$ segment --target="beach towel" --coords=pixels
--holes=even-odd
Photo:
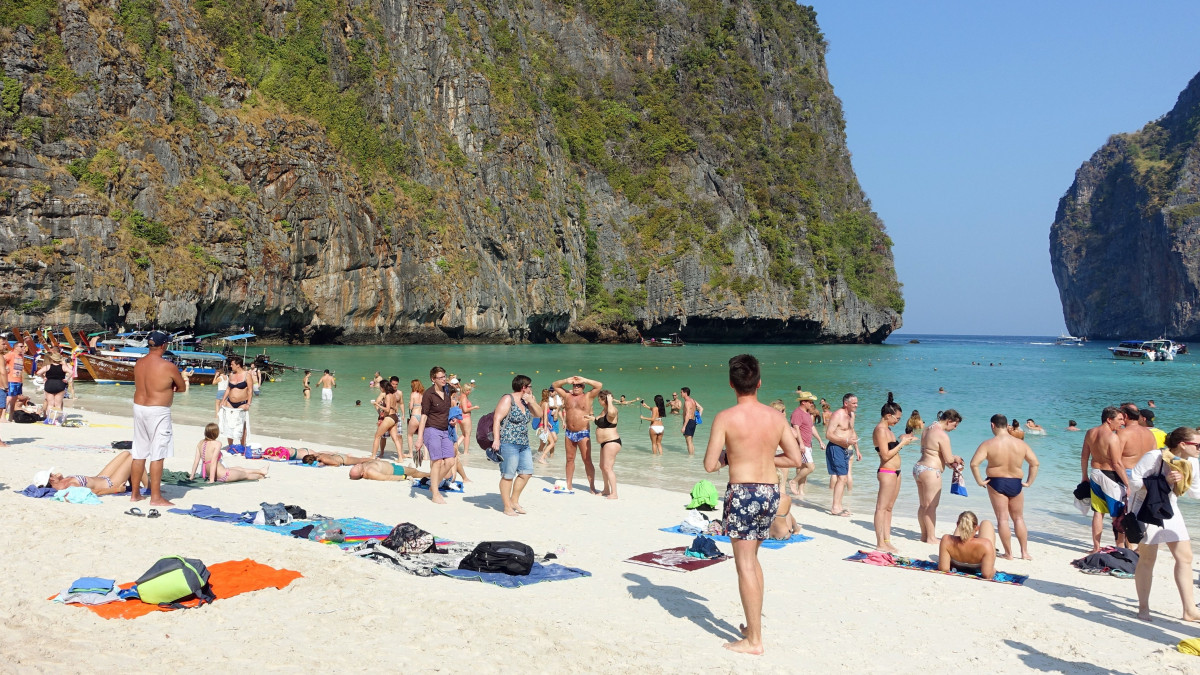
[[[1070,564],[1086,574],[1107,574],[1121,578],[1132,578],[1139,560],[1138,552],[1125,548],[1112,546],[1106,546],[1095,552],[1075,560]]]
[[[227,598],[249,592],[271,588],[281,589],[303,575],[296,571],[273,568],[248,559],[237,561],[227,561],[208,566],[210,586],[216,600]],[[129,600],[98,605],[80,605],[107,619],[133,619],[153,612],[173,610],[169,607],[163,607],[146,603],[135,597]],[[187,607],[195,607],[200,603],[195,599],[180,603]],[[124,589],[132,587],[133,582],[120,585]]]
[[[490,573],[456,569],[432,568],[435,573],[449,577],[466,580],[480,581],[506,588],[516,588],[542,582],[566,580],[592,576],[590,572],[553,563],[544,565],[535,561],[529,575],[510,575],[502,573]]]
[[[1114,480],[1107,476],[1099,469],[1092,468],[1089,474],[1090,500],[1083,505],[1079,501],[1075,502],[1080,509],[1082,515],[1088,515],[1092,511],[1110,514],[1115,518],[1119,517],[1124,512],[1126,495],[1124,485],[1118,481]]]
[[[1013,575],[999,571],[995,572],[993,579],[989,580],[983,579],[980,572],[966,572],[954,570],[944,573],[939,571],[937,563],[931,561],[908,558],[874,551],[859,551],[844,560],[863,563],[879,566],[891,567],[929,572],[1012,585],[1022,585],[1028,579],[1028,575]]]
[[[52,500],[69,503],[97,505],[101,503],[100,499],[88,488],[76,486],[62,490],[59,490],[52,496]]]
[[[18,493],[27,497],[42,499],[52,499],[58,491],[56,489],[49,487],[38,487],[31,484]]]
[[[641,554],[628,558],[625,562],[678,572],[689,572],[705,568],[732,558],[731,556],[716,558],[703,559],[686,556],[687,547],[681,546]]]
[[[195,504],[188,509],[172,508],[167,512],[220,522],[235,523],[245,522],[243,514],[230,512],[226,512],[211,506],[200,504]]]
[[[462,481],[454,481],[449,483],[449,487],[446,487],[444,482],[443,487],[439,490],[444,493],[448,492],[453,493],[465,493]],[[418,481],[413,483],[413,487],[427,491],[429,490],[429,482],[428,478],[423,478]]]
[[[373,540],[357,544],[347,549],[351,554],[416,576],[429,577],[435,576],[439,570],[457,570],[461,561],[476,548],[477,542],[453,542],[439,540],[435,542],[436,549],[445,553],[400,554],[385,547],[378,541]]]
[[[789,539],[783,540],[776,540],[770,539],[762,541],[761,548],[772,549],[780,549],[789,544],[811,541],[813,537],[802,534],[793,534]],[[676,525],[668,528],[660,528],[660,531],[686,535],[694,537],[695,533],[690,533],[682,530],[680,526]],[[730,537],[722,535],[705,535],[711,537],[714,541],[724,543],[731,543]]]
[[[278,526],[260,524],[242,523],[249,527],[290,537],[293,531],[308,525],[315,525],[321,520],[331,521],[343,530],[344,541],[339,543],[340,547],[346,549],[369,540],[382,540],[391,532],[392,526],[362,518],[352,517],[351,518],[327,519],[296,520],[286,525]]]

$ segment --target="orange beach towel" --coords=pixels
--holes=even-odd
[[[273,568],[248,559],[237,561],[226,561],[207,566],[210,573],[210,585],[217,600],[272,587],[282,589],[298,578],[303,577],[301,573],[291,570]],[[132,619],[157,611],[171,611],[170,609],[132,599],[100,605],[79,605],[106,619]],[[195,607],[198,603],[195,599],[182,603],[187,607]],[[120,584],[122,589],[131,587],[133,583]]]

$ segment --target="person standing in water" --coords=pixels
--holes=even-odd
[[[902,408],[894,401],[892,392],[888,392],[887,400],[881,409],[881,419],[873,431],[873,441],[875,449],[879,455],[880,463],[877,473],[879,488],[874,518],[874,528],[877,540],[876,550],[892,553],[899,553],[898,549],[892,544],[890,538],[894,505],[900,490],[901,478],[901,462],[899,451],[914,440],[913,436],[907,433],[897,439],[891,427],[899,423],[902,417]]]
[[[729,383],[736,396],[736,405],[718,413],[714,419],[704,459],[705,470],[711,474],[728,465],[729,480],[724,499],[724,523],[733,548],[740,596],[746,620],[741,629],[742,639],[724,645],[728,650],[759,655],[764,651],[761,622],[764,597],[764,578],[757,554],[762,542],[770,537],[770,529],[779,508],[780,498],[777,471],[798,467],[801,460],[799,445],[785,417],[771,407],[758,402],[757,395],[761,382],[759,363],[753,355],[743,354],[729,359]],[[782,454],[776,455],[776,448],[782,448]]]
[[[304,374],[303,383],[303,387],[302,391],[303,395],[306,400],[310,399],[311,393],[310,378],[311,374],[311,370],[305,370]]]
[[[659,394],[654,396],[654,406],[647,405],[643,402],[642,404],[644,408],[651,410],[651,417],[640,416],[640,419],[650,422],[649,433],[653,455],[663,455],[662,439],[665,428],[663,422],[663,418],[666,414],[666,405],[662,395]]]
[[[854,420],[853,416],[858,406],[858,397],[852,393],[848,393],[843,396],[842,405],[830,418],[827,428],[826,461],[832,484],[832,501],[830,513],[835,516],[848,517],[853,514],[843,506],[842,499],[848,480],[850,458],[856,451],[858,440],[853,424]]]
[[[682,431],[687,447],[689,456],[694,455],[694,447],[693,438],[698,422],[702,415],[703,411],[703,406],[698,403],[695,399],[691,397],[691,391],[689,387],[681,387],[680,390],[684,397],[683,414],[684,425]]]
[[[321,378],[319,379],[318,384],[322,389],[322,393],[321,397],[322,401],[332,401],[333,397],[333,389],[336,385],[336,378],[332,375],[328,369],[325,369]]]
[[[165,459],[173,455],[173,429],[171,415],[174,393],[184,389],[183,378],[177,366],[163,358],[170,335],[161,331],[152,331],[147,338],[147,353],[137,361],[134,367],[135,392],[133,402],[134,436],[131,452],[133,459],[131,467],[131,501],[141,501],[140,483],[148,461],[150,482],[150,504],[154,506],[173,506],[161,493],[161,481]]]

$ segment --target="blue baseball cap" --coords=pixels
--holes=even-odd
[[[170,335],[163,331],[156,331],[151,332],[147,337],[147,343],[152,346],[160,346],[166,344],[170,341]]]

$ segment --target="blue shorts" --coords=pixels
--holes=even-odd
[[[826,453],[827,469],[830,476],[844,476],[849,474],[849,457],[845,448],[829,441],[826,446],[825,455]]]
[[[501,461],[501,475],[503,479],[511,480],[518,475],[531,475],[533,471],[532,451],[529,445],[522,445],[506,443],[501,443],[500,447]]]
[[[23,384],[20,382],[9,382],[7,393],[7,397],[13,397],[22,395],[23,391]]]
[[[422,439],[425,446],[428,450],[430,459],[432,461],[447,459],[453,459],[457,456],[453,443],[450,439],[448,431],[428,427],[424,429]]]
[[[577,443],[586,439],[590,439],[590,430],[588,429],[577,431],[567,431],[566,438],[572,442]]]
[[[771,525],[779,508],[780,494],[778,485],[773,483],[740,483],[728,485],[725,495],[723,517],[726,535],[732,539],[753,540],[765,540],[769,539]]]

